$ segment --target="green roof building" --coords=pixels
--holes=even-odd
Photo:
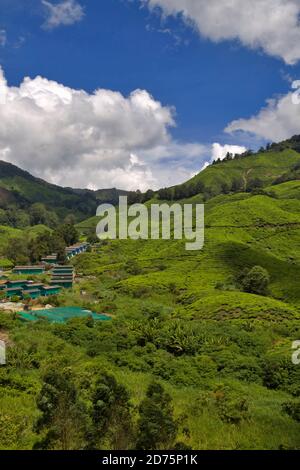
[[[8,280],[6,284],[8,289],[17,287],[21,287],[22,288],[26,286],[29,282],[28,280],[16,280],[12,281]]]
[[[41,295],[43,296],[56,295],[60,293],[62,286],[58,285],[52,285],[50,286],[43,286],[41,291]]]
[[[24,286],[24,291],[31,290],[35,289],[40,290],[42,289],[43,285],[42,283],[29,283]]]
[[[53,279],[55,280],[51,280],[50,283],[51,286],[55,286],[53,285],[59,286],[63,288],[72,288],[73,284],[73,279],[67,279],[61,280]]]
[[[22,297],[22,287],[11,287],[13,288],[8,288],[5,290],[4,291],[7,297],[9,298],[15,296]]]
[[[45,271],[45,267],[41,265],[38,265],[34,266],[17,266],[14,268],[12,272],[15,274],[28,274],[32,275],[39,274],[43,274]]]
[[[40,297],[42,294],[40,290],[38,289],[27,289],[29,290],[24,290],[22,293],[23,298],[28,297],[28,296],[32,299],[36,299]]]
[[[52,274],[55,275],[63,275],[67,274],[72,275],[74,271],[73,268],[71,268],[57,269],[56,267],[52,270]]]
[[[50,255],[44,258],[42,258],[42,262],[46,263],[47,264],[57,264],[57,255],[55,254],[51,255]]]
[[[57,270],[74,270],[74,266],[72,265],[57,265],[52,269]]]
[[[73,274],[55,274],[52,276],[52,280],[58,279],[59,280],[69,280],[73,281],[74,277]]]

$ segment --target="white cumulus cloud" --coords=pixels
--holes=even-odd
[[[223,160],[229,152],[230,153],[234,155],[237,154],[241,154],[247,151],[246,147],[234,145],[222,145],[218,143],[214,143],[212,146],[212,161],[219,160],[217,159]]]
[[[238,119],[229,124],[225,130],[226,132],[231,133],[240,132],[253,134],[266,140],[278,142],[287,139],[296,134],[300,134],[300,99],[297,105],[297,93],[291,92],[278,98],[269,100],[264,108],[259,111],[257,115],[253,116],[248,119]]]
[[[46,29],[53,29],[59,26],[64,25],[71,25],[82,20],[84,16],[84,10],[82,6],[75,0],[65,0],[59,3],[54,4],[46,0],[42,0],[42,4],[44,5],[46,12],[46,20],[43,26]]]
[[[255,49],[260,49],[269,55],[282,58],[288,64],[294,64],[300,60],[300,24],[299,20],[300,10],[300,0],[139,0],[151,8],[160,7],[165,15],[176,15],[181,14],[185,21],[192,26],[204,37],[216,42],[227,40],[238,40],[245,46]]]
[[[175,125],[173,108],[163,105],[144,90],[136,90],[126,97],[119,92],[103,89],[99,89],[90,94],[82,90],[76,90],[39,76],[33,79],[26,77],[18,87],[10,87],[7,83],[0,67],[0,158],[15,164],[51,182],[65,186],[99,188],[116,186],[121,188],[146,190],[150,187],[156,188],[165,185],[183,182],[195,168],[200,168],[207,150],[205,146],[195,143],[176,142],[171,136],[170,129]]]
[[[241,154],[245,152],[246,152],[247,148],[243,146],[233,145],[229,145],[227,144],[223,145],[219,143],[213,143],[210,149],[211,158],[203,163],[203,164],[200,170],[201,172],[203,171],[215,161],[221,159],[219,160],[223,160],[229,152],[230,153],[234,155],[237,154]]]

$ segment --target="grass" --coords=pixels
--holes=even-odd
[[[137,407],[144,397],[147,386],[153,379],[160,380],[173,399],[174,413],[180,423],[178,439],[194,449],[299,449],[300,425],[283,412],[282,403],[299,398],[300,369],[291,363],[291,344],[300,337],[299,319],[300,311],[300,186],[298,180],[273,186],[273,181],[299,162],[299,154],[291,150],[280,152],[271,152],[210,167],[191,181],[203,179],[203,183],[218,195],[209,199],[206,204],[205,248],[198,252],[186,252],[184,241],[142,240],[104,241],[93,252],[80,255],[73,259],[78,277],[73,289],[63,291],[54,301],[60,306],[77,306],[112,315],[113,321],[91,326],[82,321],[74,321],[64,325],[52,325],[42,322],[27,326],[7,314],[0,316],[0,330],[8,332],[13,345],[11,352],[11,364],[6,370],[0,369],[0,423],[9,422],[9,437],[0,436],[0,448],[30,449],[37,438],[32,426],[38,416],[35,401],[41,386],[43,373],[51,366],[70,367],[84,401],[89,405],[88,392],[100,371],[108,370],[128,388],[137,420]],[[263,266],[271,275],[268,295],[262,296],[241,292],[235,280],[242,269]],[[243,179],[245,187],[253,177],[262,178],[265,188],[262,194],[243,192],[232,194],[217,194],[224,181],[230,184],[236,178]],[[94,216],[77,225],[82,237],[87,230],[95,229],[98,219]],[[20,232],[4,228],[0,244]],[[184,202],[201,202],[204,197],[200,194]],[[245,415],[240,411],[240,403],[247,403]],[[28,231],[28,236],[40,232],[38,227]],[[228,419],[233,415],[239,417],[235,423]]]

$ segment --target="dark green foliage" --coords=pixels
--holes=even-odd
[[[129,394],[123,385],[118,384],[114,376],[107,374],[101,374],[96,383],[92,399],[92,430],[89,435],[89,447],[96,448],[100,448],[106,442],[111,449],[128,449],[132,443],[133,435],[133,427],[131,413],[131,406],[129,400]]]
[[[2,202],[3,209],[7,210],[10,225],[15,226],[21,226],[20,223],[24,224],[26,213],[29,213],[30,220],[26,219],[26,224],[30,223],[35,224],[41,223],[53,227],[57,225],[58,219],[62,221],[66,215],[73,213],[77,220],[81,220],[88,215],[92,215],[96,212],[97,203],[96,194],[92,191],[85,191],[81,192],[67,188],[61,188],[34,177],[27,172],[7,162],[0,161],[0,191],[3,195]],[[21,210],[23,221],[12,219],[12,212],[16,212],[16,210]],[[10,214],[10,209],[13,209]]]
[[[59,306],[77,305],[100,313],[112,313],[112,320],[107,322],[93,321],[89,318],[53,325],[44,321],[28,324],[19,321],[16,314],[0,314],[0,337],[9,342],[7,366],[0,368],[0,448],[30,449],[38,442],[37,447],[62,448],[56,433],[61,414],[38,429],[32,426],[44,413],[36,405],[36,398],[44,388],[44,371],[54,367],[60,375],[68,368],[72,385],[55,385],[56,393],[69,398],[75,386],[77,408],[71,414],[75,435],[70,438],[72,448],[135,448],[138,438],[140,447],[183,449],[274,449],[299,447],[298,401],[300,390],[300,368],[292,363],[292,342],[300,338],[299,317],[300,296],[299,214],[300,186],[298,180],[271,187],[272,182],[290,168],[297,172],[300,158],[294,150],[274,152],[271,145],[259,155],[228,156],[228,160],[209,167],[187,183],[161,191],[159,195],[168,200],[192,197],[195,203],[207,199],[205,247],[201,252],[187,253],[180,241],[108,241],[98,244],[91,253],[82,254],[73,260],[79,278],[73,289],[44,301]],[[250,276],[251,267],[260,265],[269,272],[270,286],[263,285],[261,268]],[[1,227],[2,240],[23,235],[19,230]],[[77,226],[83,236],[95,227],[95,217]],[[146,387],[153,381],[161,381],[164,390],[148,395]],[[42,226],[37,226],[34,236],[24,229],[24,238],[31,239],[41,235]],[[59,218],[71,226],[75,220],[62,211]],[[158,194],[133,193],[137,200],[150,197],[156,199]],[[42,237],[36,251],[47,242],[47,237]],[[86,191],[75,191],[82,199],[86,198]],[[247,281],[247,292],[240,284]],[[259,189],[256,179],[264,183]],[[70,203],[66,192],[65,205]]]
[[[298,422],[300,422],[300,400],[292,402],[292,401],[284,403],[282,406],[284,412],[285,412],[293,419]]]
[[[16,264],[22,265],[27,263],[29,259],[29,251],[27,243],[27,240],[24,238],[12,238],[8,240],[7,246],[5,252],[8,259],[12,261],[15,265]]]
[[[52,253],[57,253],[59,261],[63,262],[65,258],[65,252],[66,244],[63,238],[58,231],[53,232],[45,232],[39,235],[28,243],[28,247],[29,255],[31,262],[35,263],[41,261],[42,258]]]
[[[241,286],[244,292],[260,295],[267,295],[270,282],[270,277],[268,271],[260,266],[255,266],[249,270],[245,270],[240,274],[238,278],[238,282]]]
[[[252,192],[256,190],[261,189],[263,186],[263,181],[258,178],[254,178],[247,183],[247,187],[246,188],[247,192]]]
[[[265,357],[262,362],[263,372],[263,382],[266,387],[277,390],[280,389],[285,390],[295,396],[300,396],[300,368],[295,366],[292,362],[290,357],[286,357],[281,355],[274,355]]]
[[[241,421],[247,419],[249,416],[249,405],[247,399],[241,394],[233,390],[228,387],[221,386],[214,392],[214,397],[216,402],[218,413],[222,421],[232,424],[240,424]]]
[[[92,244],[99,243],[99,238],[97,237],[96,230],[92,229],[88,231],[87,235],[87,239],[86,239],[88,243]]]
[[[46,225],[52,228],[56,227],[58,224],[58,218],[55,212],[47,210],[44,204],[38,203],[34,203],[29,209],[29,213],[31,225],[37,225],[41,224]]]
[[[50,370],[45,376],[43,380],[43,385],[37,401],[38,408],[42,413],[36,425],[36,429],[43,437],[35,446],[36,449],[47,449],[66,450],[79,449],[84,446],[84,437],[86,422],[86,416],[85,411],[78,398],[78,394],[77,389],[71,377],[70,371],[66,370],[62,371],[54,370]]]
[[[131,206],[131,204],[141,203],[145,198],[145,196],[143,196],[140,190],[136,190],[138,191],[133,191],[129,192],[128,197],[128,202]]]
[[[79,239],[79,235],[77,230],[74,225],[70,224],[66,224],[59,226],[57,230],[58,235],[62,237],[67,247],[68,246],[75,244]]]
[[[158,198],[161,200],[165,200],[169,201],[173,200],[174,196],[174,192],[173,188],[163,188],[158,191]]]
[[[58,261],[61,263],[65,263],[65,247],[77,242],[79,237],[78,233],[74,225],[68,224],[58,226],[53,232],[46,230],[35,237],[29,239],[26,237],[13,238],[9,239],[5,252],[8,259],[19,265],[26,264],[30,261],[32,263],[40,262],[42,258],[52,253],[56,253],[58,257]]]
[[[155,383],[150,384],[147,390],[146,397],[142,402],[139,408],[140,418],[138,424],[138,436],[136,448],[145,450],[168,449],[173,447],[176,439],[178,427],[173,415],[172,399],[160,384],[153,382]]]
[[[136,260],[132,259],[134,260],[128,260],[124,267],[125,271],[130,274],[133,275],[138,275],[142,273],[142,270],[138,264]]]

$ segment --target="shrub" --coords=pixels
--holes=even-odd
[[[244,292],[260,295],[267,295],[270,282],[270,277],[268,271],[260,266],[254,266],[252,269],[243,271],[238,278],[238,282]]]
[[[283,404],[282,407],[283,411],[288,414],[291,418],[298,422],[300,422],[300,401],[293,402],[291,401]]]
[[[232,424],[238,424],[244,419],[248,418],[249,406],[247,399],[241,394],[227,387],[221,386],[215,391],[214,395],[218,411],[219,416],[222,421]]]
[[[137,449],[148,450],[164,449],[171,448],[176,439],[178,426],[174,419],[173,414],[172,400],[169,394],[165,392],[164,388],[159,383],[153,383],[149,385],[146,395],[146,397],[141,403],[139,410],[140,418],[138,424],[138,432]]]

